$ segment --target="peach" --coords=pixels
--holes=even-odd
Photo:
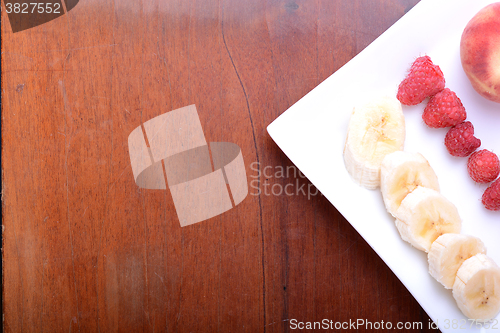
[[[474,89],[482,96],[492,101],[500,103],[500,2],[496,2],[481,9],[467,24],[462,34],[460,46],[460,53],[462,66]]]

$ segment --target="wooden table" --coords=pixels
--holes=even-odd
[[[4,320],[5,332],[289,332],[300,323],[328,320],[343,323],[360,319],[374,323],[422,323],[422,328],[408,331],[428,332],[429,318],[399,280],[332,205],[305,180],[267,134],[266,127],[285,110],[356,55],[416,4],[417,0],[305,0],[301,1],[165,0],[82,0],[67,14],[31,29],[13,33],[2,3],[2,117]],[[250,187],[246,199],[228,212],[192,225],[181,228],[170,190],[142,190],[135,183],[129,155],[128,135],[145,121],[175,109],[195,103],[206,141],[232,142],[240,146]],[[289,195],[276,192],[290,183]]]

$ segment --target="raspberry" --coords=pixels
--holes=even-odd
[[[468,173],[473,180],[478,183],[488,183],[496,179],[500,173],[500,162],[498,156],[494,153],[485,149],[478,151],[474,152],[469,158],[467,166]]]
[[[433,64],[429,56],[423,56],[416,59],[410,68],[409,72],[404,80],[400,84],[398,88],[397,98],[403,105],[416,105],[422,102],[426,98],[434,95],[445,88],[445,81],[444,76],[439,66]]]
[[[500,178],[491,184],[491,186],[486,189],[482,197],[482,202],[486,209],[494,211],[499,211],[500,209]]]
[[[461,101],[457,96],[455,92],[451,91],[448,87],[431,97],[422,115],[422,118],[427,125],[432,128],[441,128],[454,126],[464,121],[467,117],[465,109]]]
[[[465,121],[449,129],[445,137],[445,145],[449,153],[454,156],[463,157],[470,155],[473,152],[481,145],[481,140],[475,137],[474,136],[474,127],[470,121]]]

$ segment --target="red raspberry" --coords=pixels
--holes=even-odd
[[[481,140],[475,137],[474,136],[474,127],[470,121],[466,121],[459,124],[451,128],[447,133],[445,137],[445,145],[451,155],[460,157],[464,157],[469,155],[477,149],[481,144]]]
[[[486,209],[494,211],[499,211],[500,209],[500,178],[491,184],[491,186],[486,189],[482,197],[482,202]]]
[[[478,183],[488,183],[496,179],[500,173],[500,162],[498,156],[494,153],[485,149],[478,151],[474,152],[469,158],[467,166],[468,173],[473,180]]]
[[[432,128],[441,128],[454,126],[464,121],[467,117],[465,108],[456,94],[448,88],[445,89],[437,93],[431,97],[422,115],[422,118],[427,125]]]
[[[423,56],[418,58],[417,58],[410,68],[409,72],[405,79],[399,85],[397,94],[397,98],[403,105],[416,105],[422,102],[426,98],[432,96],[445,88],[445,81],[444,76],[439,66],[433,64],[429,56]]]

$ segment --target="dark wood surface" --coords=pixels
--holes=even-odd
[[[267,134],[266,127],[285,110],[356,55],[418,2],[414,0],[309,0],[299,1],[243,0],[83,0],[71,11],[53,21],[13,34],[2,2],[2,126],[3,302],[4,332],[291,332],[291,320],[348,322],[362,319],[372,322],[420,322],[424,328],[407,331],[428,332],[429,317],[386,265],[329,202],[321,196],[257,194],[253,187],[244,201],[230,211],[194,225],[181,228],[169,190],[143,190],[135,184],[130,163],[127,139],[132,130],[148,119],[183,106],[196,104],[207,141],[227,141],[240,145],[249,182],[256,179],[260,188],[310,183],[298,176],[280,177],[275,172],[281,167],[293,170],[293,165]],[[256,167],[269,171],[257,178]]]

